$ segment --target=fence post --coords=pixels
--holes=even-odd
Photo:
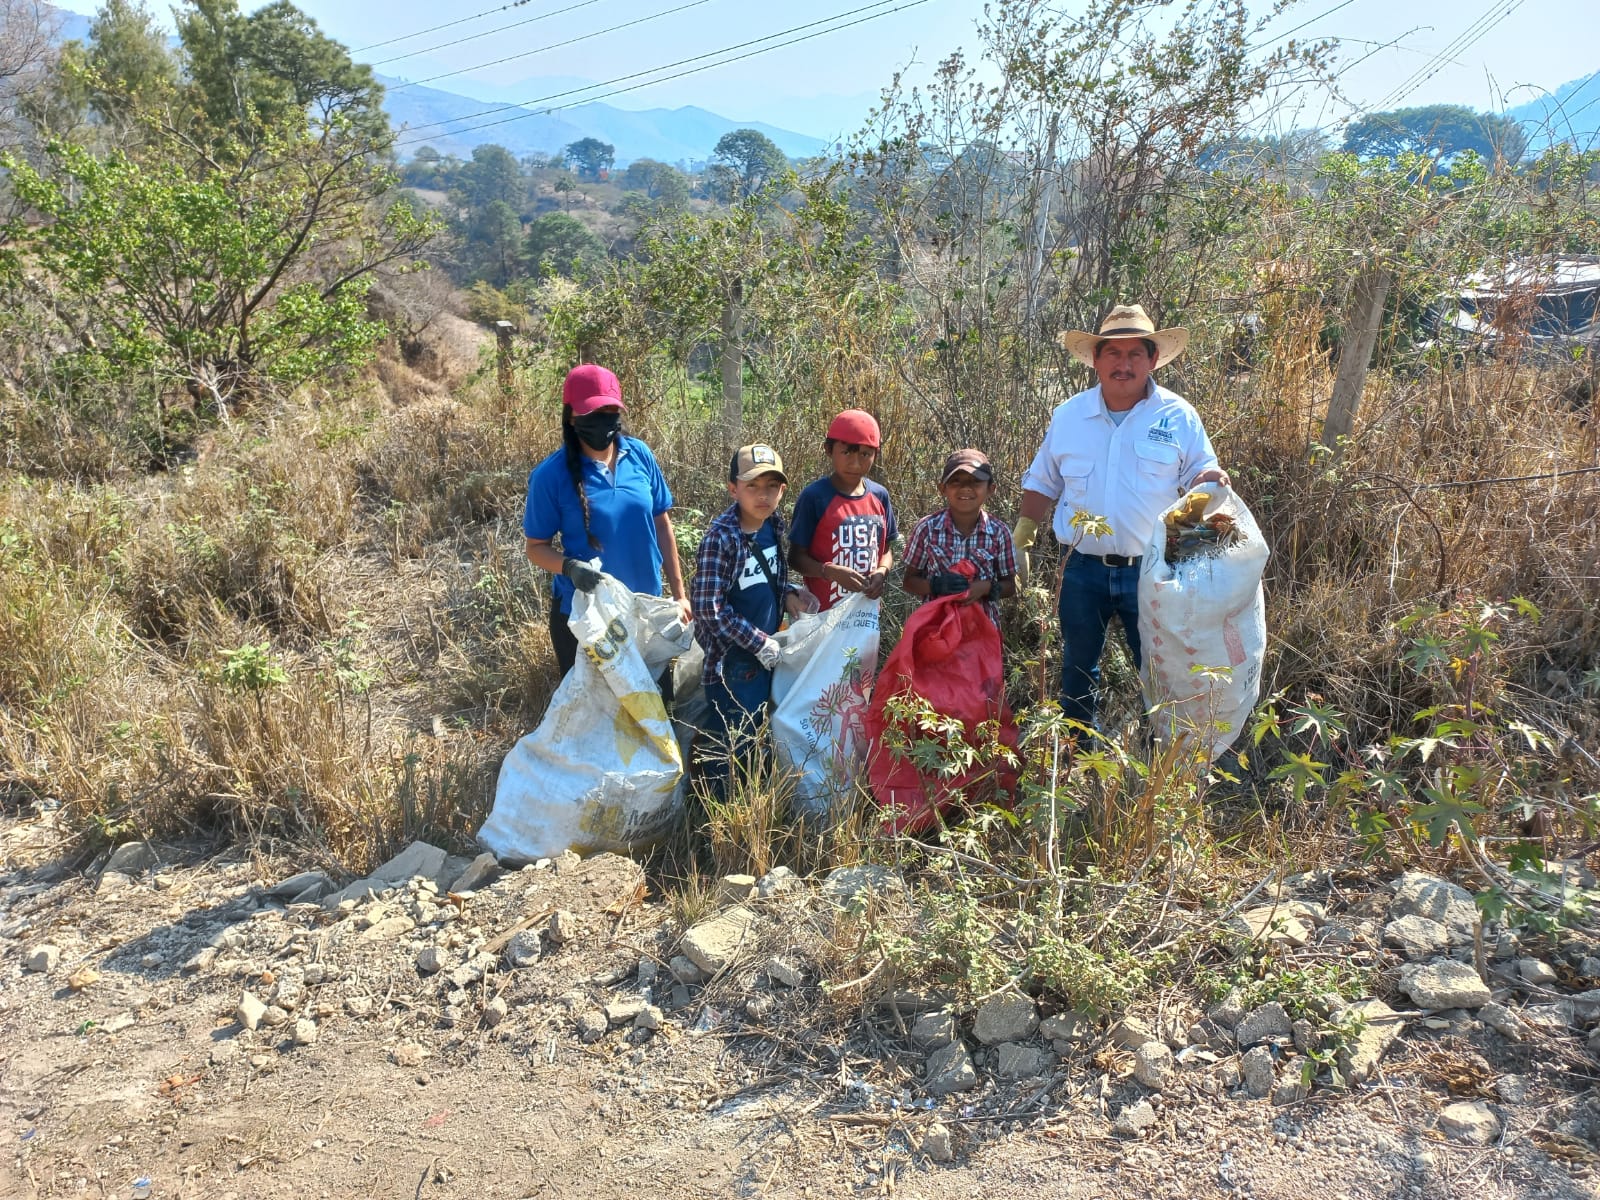
[[[1340,440],[1351,432],[1362,394],[1372,354],[1382,323],[1383,310],[1393,279],[1392,272],[1383,267],[1373,267],[1357,278],[1353,286],[1345,321],[1336,377],[1322,431],[1321,444],[1337,455]]]
[[[512,338],[516,326],[510,321],[500,320],[495,322],[495,329],[497,341],[497,374],[502,416],[507,416],[510,410],[513,382],[512,359]]]

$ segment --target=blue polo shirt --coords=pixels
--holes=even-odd
[[[564,450],[557,450],[530,472],[523,527],[526,537],[541,540],[560,538],[564,555],[593,562],[635,592],[658,596],[662,589],[662,556],[654,524],[655,517],[672,509],[674,501],[657,461],[644,442],[624,435],[619,441],[614,471],[585,454],[581,467],[590,510],[589,535],[585,533],[582,508],[568,468]],[[556,575],[552,589],[559,611],[570,614],[574,586],[564,575]],[[600,548],[590,545],[591,534]]]

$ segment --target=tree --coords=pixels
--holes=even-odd
[[[521,222],[514,210],[502,200],[493,200],[475,215],[469,228],[468,245],[473,257],[482,263],[481,274],[499,287],[504,287],[519,274],[522,255],[523,232]]]
[[[552,271],[563,276],[570,276],[603,261],[607,257],[604,245],[597,236],[572,215],[557,212],[544,214],[530,223],[524,245],[526,258],[534,272]]]
[[[741,195],[750,195],[759,190],[787,169],[788,163],[786,156],[769,138],[755,129],[742,128],[727,133],[720,138],[713,151],[713,160],[737,173]]]
[[[460,187],[466,203],[473,208],[480,208],[498,202],[517,208],[521,203],[525,189],[517,161],[513,155],[503,147],[495,144],[484,144],[473,148],[471,162],[464,165],[460,173]]]
[[[364,296],[371,273],[386,265],[409,263],[438,228],[405,204],[374,204],[394,183],[373,143],[341,121],[311,129],[302,115],[275,129],[254,131],[260,140],[249,149],[230,138],[199,147],[182,132],[153,118],[130,149],[96,157],[85,147],[59,139],[47,143],[39,167],[12,156],[0,157],[19,199],[31,210],[0,229],[0,276],[16,286],[47,289],[55,311],[80,346],[81,371],[103,375],[134,374],[181,386],[222,413],[233,398],[276,384],[290,385],[362,360],[385,330],[366,316]]]
[[[212,131],[252,143],[297,113],[321,122],[343,119],[368,137],[387,137],[388,123],[381,106],[383,91],[368,66],[353,63],[343,46],[322,34],[315,22],[286,0],[276,0],[246,16],[239,12],[237,0],[188,0],[189,10],[176,13],[190,100]]]
[[[90,26],[88,50],[84,60],[89,74],[89,106],[106,122],[119,122],[137,107],[154,103],[171,94],[177,85],[177,64],[153,15],[140,3],[123,0],[107,0]]]
[[[630,164],[623,176],[623,186],[626,190],[641,192],[649,199],[657,202],[656,207],[663,211],[681,210],[687,207],[689,195],[688,181],[682,172],[667,164],[648,158],[642,158]]]
[[[0,0],[0,146],[10,145],[29,120],[18,110],[24,100],[37,96],[41,77],[56,54],[51,43],[56,26],[45,6],[36,0]]]
[[[1489,164],[1517,164],[1527,148],[1527,136],[1520,123],[1507,115],[1480,113],[1461,105],[1437,104],[1368,114],[1348,126],[1342,148],[1363,158],[1396,158],[1405,153],[1421,154],[1440,164],[1463,152],[1472,151]]]
[[[582,178],[595,181],[611,168],[615,159],[615,147],[592,137],[586,137],[566,146],[562,152],[564,161]]]

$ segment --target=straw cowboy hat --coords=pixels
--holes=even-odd
[[[1177,357],[1187,345],[1188,331],[1180,326],[1158,331],[1140,305],[1119,305],[1111,310],[1104,320],[1098,333],[1070,330],[1064,330],[1057,335],[1058,342],[1077,359],[1086,365],[1093,366],[1096,346],[1104,339],[1145,339],[1154,343],[1157,350],[1155,367],[1159,368]]]

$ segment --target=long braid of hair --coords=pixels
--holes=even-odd
[[[590,548],[594,550],[603,550],[603,546],[594,536],[590,529],[590,507],[583,478],[583,462],[584,456],[580,441],[573,425],[571,408],[564,405],[562,412],[562,431],[566,464],[581,507],[585,532]]]

